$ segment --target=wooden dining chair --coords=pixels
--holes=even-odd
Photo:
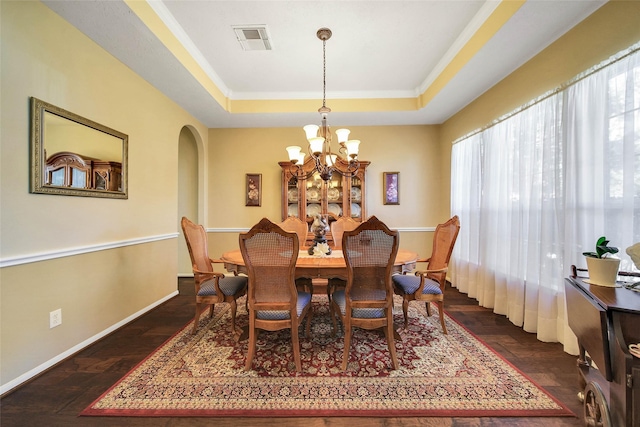
[[[299,250],[298,236],[292,232],[288,232],[265,217],[246,233],[240,234],[239,240],[240,248],[249,277],[248,292],[249,326],[249,342],[245,370],[251,369],[256,349],[258,330],[274,331],[284,329],[291,329],[292,342],[296,371],[301,372],[301,360],[298,333],[300,324],[307,317],[306,337],[309,333],[312,312],[311,307],[311,293],[298,291],[295,284],[295,267]]]
[[[419,259],[418,262],[427,262],[427,269],[423,271],[416,271],[412,274],[403,273],[393,275],[394,292],[403,297],[404,329],[408,327],[408,307],[410,302],[416,300],[425,302],[427,312],[427,316],[431,316],[430,302],[438,304],[439,317],[444,334],[447,334],[444,317],[444,295],[448,266],[460,227],[459,216],[454,216],[447,221],[437,226],[434,235],[431,257],[426,259]]]
[[[361,223],[349,217],[341,217],[331,223],[331,231],[334,249],[338,250],[342,250],[342,238],[344,232],[354,230]],[[329,278],[327,284],[327,295],[329,302],[331,299],[331,294],[337,289],[346,287],[346,280],[339,278]]]
[[[309,230],[309,226],[306,221],[302,220],[297,217],[291,216],[278,224],[283,230],[290,232],[294,232],[298,235],[300,249],[306,245]]]
[[[331,231],[334,247],[336,249],[342,249],[342,238],[345,231],[349,231],[353,230],[358,227],[361,223],[349,217],[340,217],[335,221],[331,223]]]
[[[309,226],[306,221],[302,220],[297,217],[289,216],[285,220],[278,224],[283,230],[296,233],[298,237],[300,248],[306,246],[306,242],[309,230]],[[311,278],[296,278],[296,287],[301,290],[306,291],[313,294],[313,283]]]
[[[235,338],[239,338],[235,326],[237,307],[237,299],[246,294],[248,281],[247,277],[237,275],[226,277],[223,273],[214,272],[213,266],[214,260],[209,257],[206,233],[203,226],[194,223],[185,217],[181,217],[181,225],[191,260],[195,286],[196,309],[192,334],[196,333],[201,313],[206,307],[210,305],[210,317],[213,317],[215,303],[229,303],[231,310],[231,331]]]
[[[342,247],[347,269],[347,283],[345,289],[335,291],[332,296],[331,307],[334,334],[337,329],[336,315],[342,320],[345,335],[342,371],[346,370],[348,364],[353,327],[368,329],[377,329],[382,328],[386,337],[393,368],[398,370],[393,327],[393,291],[391,279],[394,262],[398,251],[399,239],[398,232],[390,229],[373,215],[354,230],[343,232]]]

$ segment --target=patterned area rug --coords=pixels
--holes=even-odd
[[[190,335],[191,321],[79,415],[119,416],[362,416],[574,416],[572,412],[507,362],[450,317],[446,316],[448,335],[442,334],[436,308],[431,318],[426,318],[424,304],[412,303],[410,307],[410,322],[407,331],[402,328],[401,300],[396,300],[394,317],[401,340],[395,340],[400,370],[393,370],[383,332],[354,329],[349,365],[346,373],[340,370],[344,346],[342,329],[333,337],[326,296],[315,295],[310,338],[300,337],[303,372],[296,374],[289,331],[260,332],[253,371],[244,371],[247,341],[236,343],[229,335],[230,310],[226,304],[216,306],[213,318],[203,315],[196,335]],[[238,305],[238,326],[247,326],[247,314],[242,299]]]

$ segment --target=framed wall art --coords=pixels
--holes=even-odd
[[[383,189],[384,193],[383,195],[384,205],[399,205],[399,172],[383,172]]]
[[[261,206],[262,186],[261,180],[263,176],[260,174],[246,174],[246,206]]]

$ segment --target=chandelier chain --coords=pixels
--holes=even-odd
[[[326,107],[326,40],[323,40],[323,107]]]

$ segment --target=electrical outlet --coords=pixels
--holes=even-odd
[[[57,310],[50,312],[50,328],[53,328],[62,324],[62,318],[61,309],[57,309]]]

